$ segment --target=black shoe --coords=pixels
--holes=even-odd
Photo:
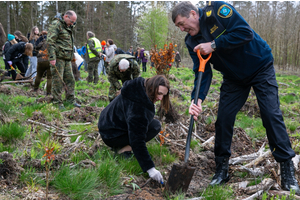
[[[229,158],[220,157],[216,157],[215,159],[216,165],[216,172],[214,176],[213,177],[212,181],[210,183],[211,186],[219,185],[224,183],[228,182],[230,178],[228,173],[229,163]]]
[[[297,195],[300,195],[300,191],[298,183],[295,177],[295,171],[293,162],[290,158],[289,160],[280,163],[281,177],[281,186],[283,190],[288,190],[286,191],[294,190]]]
[[[81,105],[77,103],[76,103],[72,104],[76,107],[79,107],[80,109]]]
[[[133,153],[130,151],[126,151],[124,152],[120,154],[119,154],[122,158],[126,159],[130,159],[132,157]]]

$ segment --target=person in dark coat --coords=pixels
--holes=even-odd
[[[191,2],[184,1],[177,4],[172,11],[172,19],[175,25],[187,33],[185,40],[186,45],[194,64],[195,80],[196,85],[198,77],[199,60],[196,52],[198,51],[205,57],[212,52],[212,56],[206,66],[203,74],[199,96],[195,96],[195,85],[192,95],[192,101],[189,109],[189,113],[194,116],[195,121],[202,110],[202,104],[208,92],[212,78],[212,71],[210,64],[217,70],[221,72],[223,76],[222,87],[221,85],[217,119],[215,126],[216,133],[214,150],[216,166],[216,170],[214,175],[210,184],[212,186],[223,184],[229,180],[229,158],[231,155],[231,145],[236,115],[243,106],[247,99],[251,88],[255,91],[263,124],[266,130],[266,134],[268,139],[270,150],[276,161],[280,163],[281,187],[285,190],[294,190],[296,194],[300,194],[299,186],[295,174],[295,169],[292,159],[295,155],[283,120],[278,93],[278,87],[273,63],[274,59],[269,46],[250,26],[240,14],[228,3],[220,1],[208,2],[206,7],[202,9],[194,6]],[[194,98],[198,98],[198,104],[194,104]]]
[[[13,45],[19,43],[15,40],[15,36],[11,34],[8,34],[8,40],[4,45],[2,51],[3,58],[5,65],[5,69],[8,70],[7,76],[10,76],[11,72],[11,67],[10,69],[9,63],[8,65],[5,55],[7,51],[8,53],[9,48]]]
[[[156,169],[147,149],[146,143],[157,135],[161,129],[161,125],[158,120],[154,119],[155,111],[154,103],[161,100],[161,108],[168,112],[169,107],[169,82],[164,75],[157,75],[151,78],[145,79],[141,77],[131,80],[125,82],[121,90],[121,94],[119,95],[101,112],[98,123],[98,129],[103,140],[106,145],[115,149],[119,149],[117,153],[126,155],[130,154],[132,150],[143,171],[148,173],[150,177],[159,182],[163,182],[163,178],[160,172]]]
[[[28,38],[27,37],[23,35],[21,31],[15,31],[14,34],[15,37],[17,42],[19,43],[21,42],[25,42],[25,43],[29,42]],[[24,66],[25,72],[27,71],[28,65],[29,57],[25,55],[24,54],[21,58],[22,61]]]
[[[15,44],[9,48],[8,52],[5,54],[5,58],[6,58],[8,64],[14,68],[11,72],[13,80],[17,79],[16,78],[16,65],[20,72],[22,73],[20,74],[24,76],[26,71],[25,70],[25,69],[22,58],[23,55],[28,56],[32,56],[33,45],[30,43],[21,42],[16,44]]]
[[[141,48],[140,53],[140,58],[142,62],[143,73],[144,72],[148,71],[147,70],[147,69],[146,65],[148,61],[146,56],[145,53],[145,49],[143,48]]]
[[[179,53],[177,50],[175,57],[176,68],[178,68],[181,61],[181,58]]]
[[[46,88],[47,92],[46,95],[50,95],[51,94],[52,80],[52,76],[50,68],[50,62],[49,62],[47,54],[48,54],[47,47],[47,31],[42,31],[42,35],[38,38],[36,42],[37,58],[37,74],[36,79],[34,85],[34,91],[37,91],[39,87],[41,80],[45,72],[47,73],[47,84]]]

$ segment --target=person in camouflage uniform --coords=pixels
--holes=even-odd
[[[127,54],[118,54],[110,61],[108,69],[108,79],[110,83],[109,92],[108,96],[110,101],[111,102],[120,92],[121,87],[122,88],[121,83],[120,85],[119,80],[121,80],[122,84],[126,81],[128,80],[132,80],[138,77],[139,77],[140,72],[139,67],[136,61],[135,62],[135,57]]]
[[[99,80],[98,71],[98,66],[102,53],[101,54],[102,50],[101,42],[96,38],[94,33],[90,31],[87,32],[87,37],[88,41],[87,44],[88,62],[88,73],[87,82],[89,83],[94,82],[94,84],[97,84]]]
[[[67,89],[66,90],[66,100],[71,103],[76,107],[80,107],[82,105],[77,104],[75,100],[75,81],[72,70],[71,63],[74,53],[74,44],[72,32],[77,20],[77,16],[75,12],[69,9],[63,16],[56,16],[49,27],[47,39],[48,47],[48,59],[50,63],[51,67],[52,81],[52,87],[51,92],[53,96],[53,103],[59,104],[59,109],[64,109],[63,102],[61,97],[63,88]]]

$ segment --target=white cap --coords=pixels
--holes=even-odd
[[[129,61],[128,60],[123,58],[124,59],[121,59],[119,63],[119,67],[121,70],[125,70],[129,68]]]

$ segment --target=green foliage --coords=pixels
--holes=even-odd
[[[201,196],[202,196],[207,200],[230,200],[234,199],[233,190],[228,186],[220,185],[222,186],[207,187],[205,191],[203,192]]]
[[[16,147],[15,147],[10,144],[4,145],[6,144],[0,143],[0,152],[6,151],[10,153],[14,152],[16,149]]]
[[[104,187],[108,190],[109,195],[114,195],[122,193],[123,190],[121,188],[121,172],[123,168],[123,166],[119,165],[113,160],[112,160],[107,159],[100,162],[98,167],[97,169],[99,178]]]
[[[254,116],[251,118],[244,114],[240,112],[239,112],[236,118],[235,127],[240,127],[245,130],[248,135],[253,139],[260,139],[265,137],[266,136],[266,132],[264,127],[263,127],[261,118],[255,118]]]
[[[285,102],[283,103],[291,104],[298,101],[299,103],[299,97],[298,95],[290,94],[286,94],[288,95],[280,96],[280,102]]]
[[[158,157],[161,161],[161,164],[169,164],[175,161],[176,160],[176,156],[171,154],[167,147],[163,146],[165,145],[160,146],[160,144],[154,143],[152,143],[147,146],[149,153],[153,159],[158,159]]]
[[[163,48],[167,38],[168,28],[168,15],[164,8],[158,7],[154,8],[150,8],[148,12],[145,13],[138,19],[137,24],[137,28],[135,29],[141,39],[141,43],[144,48],[147,49],[153,48],[156,44],[158,48]]]
[[[54,119],[62,119],[62,116],[60,110],[51,103],[50,104],[46,104],[46,106],[44,106],[41,110],[41,111],[45,117],[47,121],[51,121],[50,122]]]
[[[100,195],[99,189],[100,185],[101,185],[98,177],[98,173],[96,170],[90,169],[71,169],[67,166],[63,166],[55,173],[54,180],[50,182],[56,189],[63,193],[67,195],[72,199],[77,200],[88,199],[99,198],[99,193]]]
[[[31,167],[27,168],[25,168],[25,170],[21,172],[19,179],[20,180],[22,184],[24,184],[28,185],[30,182],[32,186],[33,182],[35,184],[40,184],[44,186],[45,186],[45,180],[41,177],[36,175],[37,171],[35,168]]]
[[[24,126],[17,124],[19,123],[13,122],[12,123],[6,124],[0,127],[0,136],[5,140],[9,142],[11,142],[16,139],[23,139],[25,135],[26,128]]]

